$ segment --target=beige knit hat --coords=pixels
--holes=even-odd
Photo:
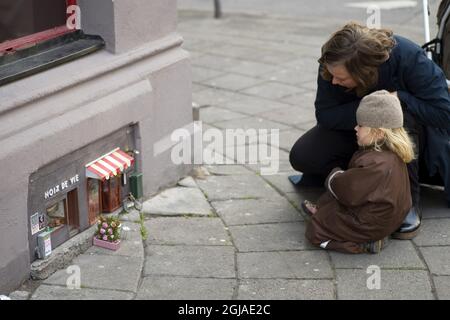
[[[385,90],[378,90],[364,97],[360,102],[356,115],[358,125],[373,128],[384,128],[391,129],[403,127],[403,114],[401,104],[398,98]]]

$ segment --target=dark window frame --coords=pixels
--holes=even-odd
[[[76,31],[77,30],[67,28],[66,24],[49,29],[34,33],[21,37],[5,41],[0,43],[0,55],[11,53],[21,49],[29,47],[53,38],[55,38],[68,33]],[[66,4],[66,8],[72,5],[77,5],[77,0],[65,0]],[[70,17],[66,14],[66,18]]]
[[[82,30],[72,29],[67,28],[67,25],[63,25],[15,39],[8,40],[0,44],[0,86],[54,67],[63,63],[68,62],[98,50],[104,47],[105,43],[101,37],[97,36],[84,34]],[[77,5],[77,0],[66,0],[66,8],[71,5]],[[66,19],[71,15],[67,14]]]

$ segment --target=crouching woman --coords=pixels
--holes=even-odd
[[[334,168],[328,176],[325,183],[327,190],[319,199],[316,205],[306,200],[302,204],[302,208],[311,218],[306,230],[306,238],[314,245],[327,249],[348,253],[378,253],[387,243],[387,237],[399,228],[412,205],[409,178],[406,164],[413,160],[414,156],[413,145],[403,126],[403,115],[400,102],[397,97],[384,90],[380,90],[368,95],[362,99],[357,111],[357,124],[355,128],[359,149],[352,157],[348,169],[344,171],[339,168]]]

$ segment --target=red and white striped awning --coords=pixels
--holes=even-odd
[[[134,158],[129,155],[118,148],[116,148],[108,153],[86,165],[86,177],[104,180],[108,180],[111,176],[115,176],[122,172],[133,164]]]

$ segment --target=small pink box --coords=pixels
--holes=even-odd
[[[94,237],[93,240],[93,245],[97,246],[111,250],[113,250],[115,251],[119,249],[120,245],[120,240],[118,240],[114,242],[105,241]]]

